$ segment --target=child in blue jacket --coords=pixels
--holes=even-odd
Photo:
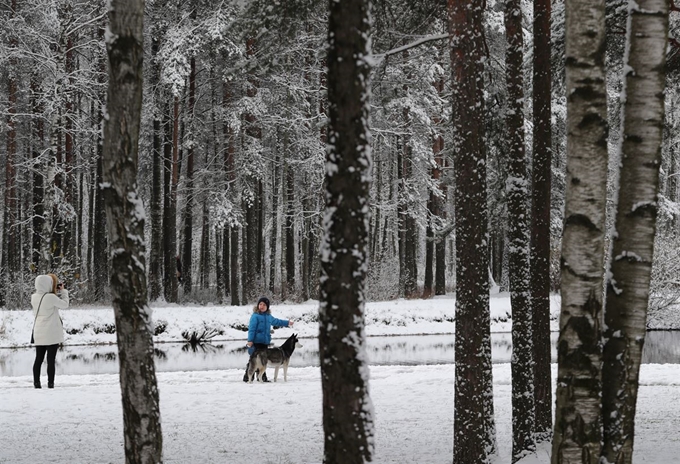
[[[271,327],[293,327],[293,320],[288,320],[278,319],[271,315],[269,298],[261,297],[258,301],[257,306],[253,309],[253,313],[250,318],[248,334],[248,354],[251,355],[257,349],[267,349],[271,341]],[[243,378],[244,382],[248,382],[247,367]],[[265,374],[262,381],[268,382]]]

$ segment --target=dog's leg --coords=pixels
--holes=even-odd
[[[275,368],[274,378],[274,382],[277,382],[277,379],[280,365],[276,365]]]
[[[284,382],[287,382],[287,371],[289,362],[288,358],[287,360],[285,360],[283,364]]]

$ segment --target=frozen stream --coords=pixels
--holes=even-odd
[[[367,348],[370,365],[409,365],[450,364],[454,362],[454,335],[426,335],[422,336],[394,336],[368,337]],[[243,368],[248,360],[243,341],[217,341],[195,346],[179,343],[156,343],[156,367],[158,371],[195,371]],[[57,355],[57,374],[93,374],[114,373],[118,372],[118,354],[116,345],[90,345],[86,346],[64,346]],[[665,363],[680,364],[680,331],[656,331],[647,333],[642,363]],[[30,376],[34,355],[34,348],[5,348],[0,350],[0,376]],[[303,347],[295,351],[291,361],[291,367],[318,366],[318,339],[300,339]],[[509,363],[511,356],[511,335],[507,333],[493,333],[492,338],[492,355],[494,363]],[[550,337],[554,348],[557,340],[557,332]],[[273,344],[278,345],[284,341],[276,339]],[[557,356],[553,347],[553,362]]]

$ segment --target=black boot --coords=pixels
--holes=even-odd
[[[40,389],[42,388],[41,386],[41,382],[39,381],[34,381],[34,386],[36,389]]]
[[[264,373],[263,373],[261,377],[263,383],[264,382],[269,382],[268,378],[267,380],[266,372]]]
[[[248,376],[248,368],[249,364],[247,364],[245,373],[243,377],[243,381],[247,383],[249,381]]]
[[[53,389],[54,387],[54,383],[52,382],[48,382],[48,387],[49,389]]]

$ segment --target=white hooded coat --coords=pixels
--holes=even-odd
[[[63,289],[57,294],[52,293],[53,280],[49,275],[41,275],[36,277],[35,284],[36,292],[31,297],[31,301],[35,322],[33,334],[35,345],[50,345],[63,343],[64,339],[63,325],[59,313],[59,308],[67,308],[69,304],[69,297],[67,289]]]

